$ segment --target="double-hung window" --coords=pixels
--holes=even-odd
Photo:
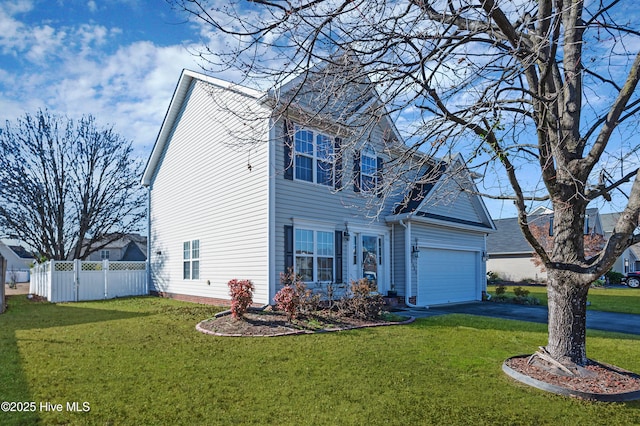
[[[365,192],[377,190],[378,182],[378,169],[377,158],[374,151],[369,147],[362,151],[361,158],[360,179],[361,177],[360,188]]]
[[[333,138],[324,134],[296,126],[294,138],[295,162],[295,179],[329,186],[333,186],[334,178],[334,145]]]
[[[110,258],[110,251],[108,250],[101,250],[100,254],[101,256],[101,260],[109,260]]]
[[[199,279],[199,254],[200,250],[199,245],[199,240],[191,240],[183,243],[183,279],[188,280]]]
[[[334,279],[334,261],[335,255],[334,236],[334,232],[321,231],[308,229],[297,228],[295,231],[295,265],[296,273],[299,274],[304,282],[332,282]]]

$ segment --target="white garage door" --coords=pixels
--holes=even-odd
[[[417,305],[423,306],[479,300],[479,292],[477,288],[478,278],[478,261],[479,253],[471,251],[421,248],[419,256],[418,265],[418,280]]]

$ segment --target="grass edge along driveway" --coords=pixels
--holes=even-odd
[[[219,308],[149,297],[69,304],[34,303],[21,296],[10,297],[8,313],[0,315],[0,400],[61,404],[62,411],[0,412],[0,424],[179,424],[189,425],[212,424],[328,424],[389,424],[396,425],[431,424],[536,424],[640,424],[640,403],[592,403],[559,397],[515,383],[501,372],[501,362],[508,357],[530,352],[547,341],[545,325],[462,315],[448,315],[421,319],[410,325],[356,330],[344,332],[274,338],[229,338],[209,336],[194,331],[196,322],[212,316]],[[634,336],[588,331],[589,357],[640,372],[640,340]],[[89,412],[67,412],[67,402],[89,403]]]
[[[588,294],[589,310],[594,310],[632,314],[640,314],[640,289],[634,289],[626,287],[617,286],[615,287],[598,287],[590,288]],[[525,289],[529,291],[529,295],[538,298],[542,305],[547,305],[547,287],[537,285],[535,286],[520,286]],[[514,296],[513,289],[519,286],[506,286],[506,296]],[[487,285],[487,292],[492,295],[495,295],[495,285]]]

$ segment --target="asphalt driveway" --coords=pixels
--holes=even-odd
[[[476,303],[461,304],[433,307],[428,309],[422,308],[408,308],[403,310],[404,314],[419,318],[454,313],[468,314],[542,323],[547,323],[548,311],[546,307],[486,302],[474,302]],[[591,329],[632,334],[640,335],[640,315],[627,314],[587,310],[587,328]]]

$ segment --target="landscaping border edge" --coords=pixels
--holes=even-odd
[[[614,394],[591,393],[574,390],[551,384],[538,380],[523,374],[513,369],[507,365],[508,361],[515,358],[527,358],[532,355],[520,355],[511,357],[504,361],[502,365],[502,370],[509,376],[517,381],[538,389],[563,396],[568,396],[588,400],[603,402],[626,402],[640,399],[640,391],[636,391]]]

